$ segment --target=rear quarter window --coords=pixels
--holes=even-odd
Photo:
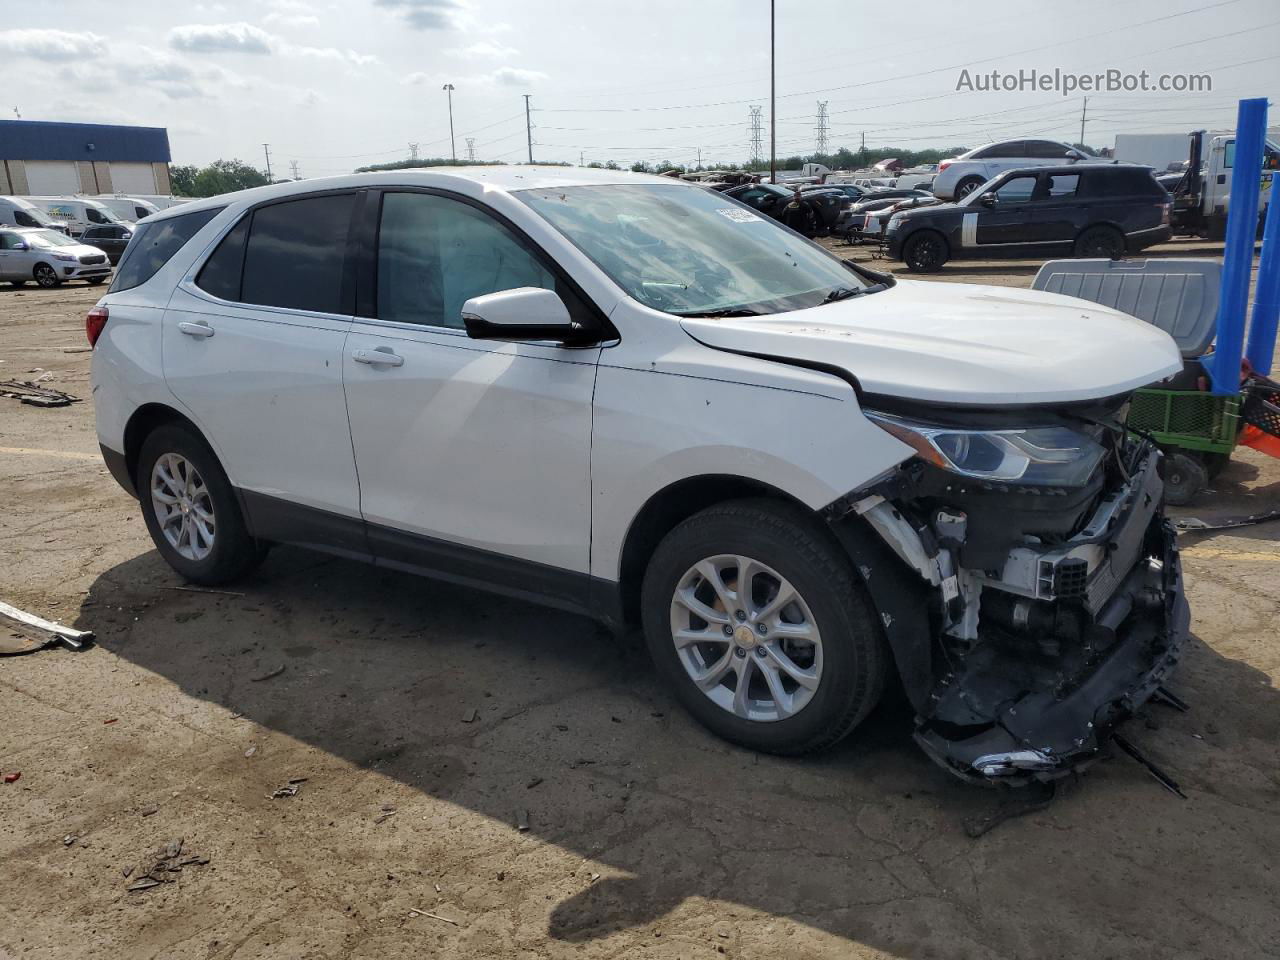
[[[185,214],[138,226],[116,270],[115,276],[108,292],[117,292],[137,287],[150,279],[204,226],[225,208],[219,207]]]

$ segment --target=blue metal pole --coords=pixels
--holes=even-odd
[[[1254,244],[1268,100],[1263,97],[1239,101],[1232,178],[1224,254],[1221,292],[1217,320],[1217,335],[1215,351],[1207,365],[1214,395],[1235,395],[1240,390],[1240,362],[1242,356]]]
[[[1270,375],[1280,317],[1280,204],[1277,200],[1275,173],[1272,171],[1271,196],[1267,211],[1262,251],[1255,291],[1255,302],[1250,325],[1246,355],[1253,369],[1264,375]]]

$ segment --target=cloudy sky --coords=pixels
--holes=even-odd
[[[406,158],[414,141],[422,156],[450,155],[445,83],[452,83],[458,155],[465,157],[470,136],[478,159],[525,159],[524,93],[532,95],[535,160],[694,161],[740,161],[748,156],[750,107],[761,105],[768,150],[768,0],[556,0],[214,0],[210,2],[49,0],[41,4],[1,0],[0,63],[6,64],[2,115],[35,120],[102,121],[167,127],[177,164],[235,157],[261,166],[266,141],[278,175],[295,160],[303,177],[345,172],[357,165]],[[1004,71],[1203,73],[1212,75],[1211,92],[1090,94],[1086,142],[1109,146],[1117,132],[1159,132],[1230,126],[1239,96],[1280,97],[1280,6],[1273,0],[1026,0],[975,16],[948,0],[921,0],[897,5],[831,0],[777,0],[778,154],[813,151],[819,101],[827,101],[830,145],[912,147],[970,145],[1018,134],[1077,140],[1082,96],[1042,90],[984,92],[956,88],[962,77]]]

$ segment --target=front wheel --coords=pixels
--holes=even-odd
[[[96,277],[88,278],[87,282],[89,285],[94,286],[102,284],[107,278],[102,276]]]
[[[931,230],[922,230],[905,240],[902,251],[902,258],[908,269],[914,272],[936,272],[949,260],[949,251],[947,243],[943,236]]]
[[[248,532],[232,487],[209,445],[192,429],[175,423],[159,427],[142,443],[135,482],[148,531],[166,563],[187,579],[197,584],[216,585],[236,579],[254,567],[265,554]]]
[[[1117,261],[1123,258],[1125,251],[1125,238],[1117,229],[1105,226],[1096,226],[1085,230],[1076,241],[1074,251],[1076,258],[1103,258]]]
[[[61,282],[54,268],[46,264],[41,263],[34,268],[33,275],[38,285],[43,288],[53,288],[59,286]]]
[[[808,753],[835,744],[860,723],[880,698],[887,669],[887,647],[867,594],[839,546],[809,514],[783,503],[747,500],[711,507],[679,525],[658,546],[646,572],[642,590],[642,617],[651,656],[685,708],[713,733],[750,749],[784,755]]]

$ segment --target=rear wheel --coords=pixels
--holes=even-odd
[[[1114,260],[1122,259],[1125,252],[1125,238],[1118,230],[1107,226],[1096,226],[1086,229],[1075,242],[1074,253],[1077,258],[1104,258]]]
[[[801,754],[832,745],[852,730],[879,701],[887,668],[886,644],[868,598],[844,554],[811,517],[796,507],[770,501],[737,501],[708,509],[679,525],[658,546],[646,572],[642,590],[642,610],[645,633],[652,657],[686,709],[700,722],[721,737],[751,749],[778,754]]]
[[[264,555],[247,530],[233,490],[214,453],[198,434],[183,425],[170,424],[159,427],[142,442],[135,482],[148,531],[165,561],[186,579],[199,584],[214,585],[231,581],[252,569]]]
[[[35,280],[40,287],[47,288],[52,288],[58,286],[61,282],[55,269],[47,264],[41,263],[34,268],[33,275]]]
[[[945,238],[940,234],[931,230],[921,230],[907,239],[903,245],[902,258],[908,269],[914,272],[936,272],[949,260],[949,250]]]
[[[1180,506],[1188,504],[1208,484],[1208,473],[1200,458],[1192,453],[1180,451],[1168,454],[1164,468],[1165,499],[1169,504]]]
[[[958,200],[962,199],[980,187],[985,181],[982,177],[974,176],[970,176],[962,179],[957,184],[954,195],[954,199]]]

